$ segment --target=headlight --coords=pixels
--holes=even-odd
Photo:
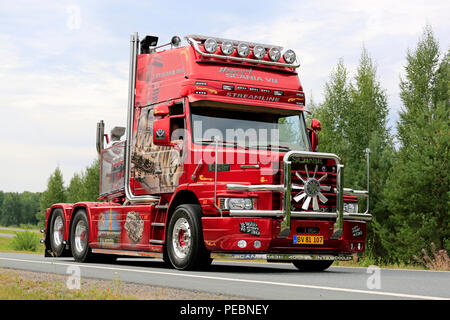
[[[296,55],[294,51],[292,50],[287,50],[283,55],[285,62],[290,64],[294,63],[296,59]]]
[[[278,61],[281,57],[281,52],[278,48],[274,47],[272,48],[271,48],[269,52],[269,56],[272,61]]]
[[[239,43],[237,50],[239,55],[240,56],[244,58],[248,56],[250,52],[250,48],[248,44],[244,43]]]
[[[227,56],[232,54],[234,50],[234,46],[232,42],[230,41],[224,41],[221,46],[221,50],[224,55],[228,55]]]
[[[230,210],[252,210],[254,206],[253,201],[253,199],[249,198],[221,198],[220,201],[220,207],[221,209]]]
[[[204,47],[207,52],[212,54],[216,52],[217,50],[217,41],[215,39],[209,38],[204,42]]]
[[[358,211],[358,204],[356,203],[344,203],[344,212],[351,213],[357,213]]]
[[[257,45],[256,45],[253,50],[254,57],[260,60],[261,59],[265,57],[266,51],[264,47]]]

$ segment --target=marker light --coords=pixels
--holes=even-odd
[[[250,52],[250,49],[248,44],[244,43],[240,43],[238,46],[237,50],[239,55],[240,56],[244,58],[248,56]]]
[[[292,50],[287,50],[283,55],[285,62],[290,64],[294,63],[296,59],[296,55],[294,51]]]
[[[224,41],[221,46],[221,50],[224,55],[231,55],[233,53],[234,49],[233,43],[230,41]]]
[[[275,47],[271,48],[269,52],[269,56],[272,61],[278,61],[281,57],[281,53],[279,49]]]
[[[209,38],[204,42],[204,47],[207,52],[212,54],[216,52],[217,50],[217,41],[215,39]]]
[[[266,51],[264,47],[257,45],[256,45],[253,50],[254,57],[260,60],[261,59],[265,57]]]

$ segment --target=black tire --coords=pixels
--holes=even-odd
[[[85,209],[81,209],[76,212],[71,224],[70,236],[70,240],[72,255],[77,262],[89,262],[93,261],[93,256],[92,251],[89,245],[89,223]]]
[[[186,270],[201,269],[206,267],[211,264],[212,260],[204,244],[201,217],[202,213],[200,205],[188,204],[177,206],[170,220],[166,235],[166,246],[168,259],[174,268],[182,270]]]
[[[54,257],[59,257],[64,256],[65,252],[64,236],[65,232],[65,220],[63,210],[58,208],[53,211],[53,212],[49,226],[49,237],[50,247]]]
[[[294,266],[298,268],[300,271],[309,272],[318,272],[323,271],[330,267],[334,261],[330,260],[311,261],[309,260],[298,260],[300,261],[295,261],[293,262]]]

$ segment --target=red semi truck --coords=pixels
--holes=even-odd
[[[47,208],[44,233],[45,256],[73,256],[76,261],[113,260],[119,256],[136,256],[161,258],[170,266],[185,270],[208,266],[214,258],[255,259],[293,263],[299,270],[325,270],[336,260],[346,260],[365,249],[366,223],[372,219],[368,211],[368,189],[363,191],[343,188],[343,164],[336,154],[317,152],[319,121],[313,120],[310,129],[305,124],[305,96],[296,71],[299,65],[295,52],[276,46],[196,35],[186,36],[187,46],[180,47],[181,38],[174,36],[169,44],[157,46],[158,37],[148,36],[140,41],[137,33],[131,36],[129,90],[127,128],[113,128],[111,142],[104,146],[104,121],[97,124],[97,148],[100,158],[100,202],[59,203]],[[357,197],[365,197],[367,201],[365,213],[359,213]]]

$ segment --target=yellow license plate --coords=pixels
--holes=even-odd
[[[316,236],[298,235],[294,235],[293,238],[293,243],[296,244],[312,244],[319,245],[323,244],[323,236]]]

